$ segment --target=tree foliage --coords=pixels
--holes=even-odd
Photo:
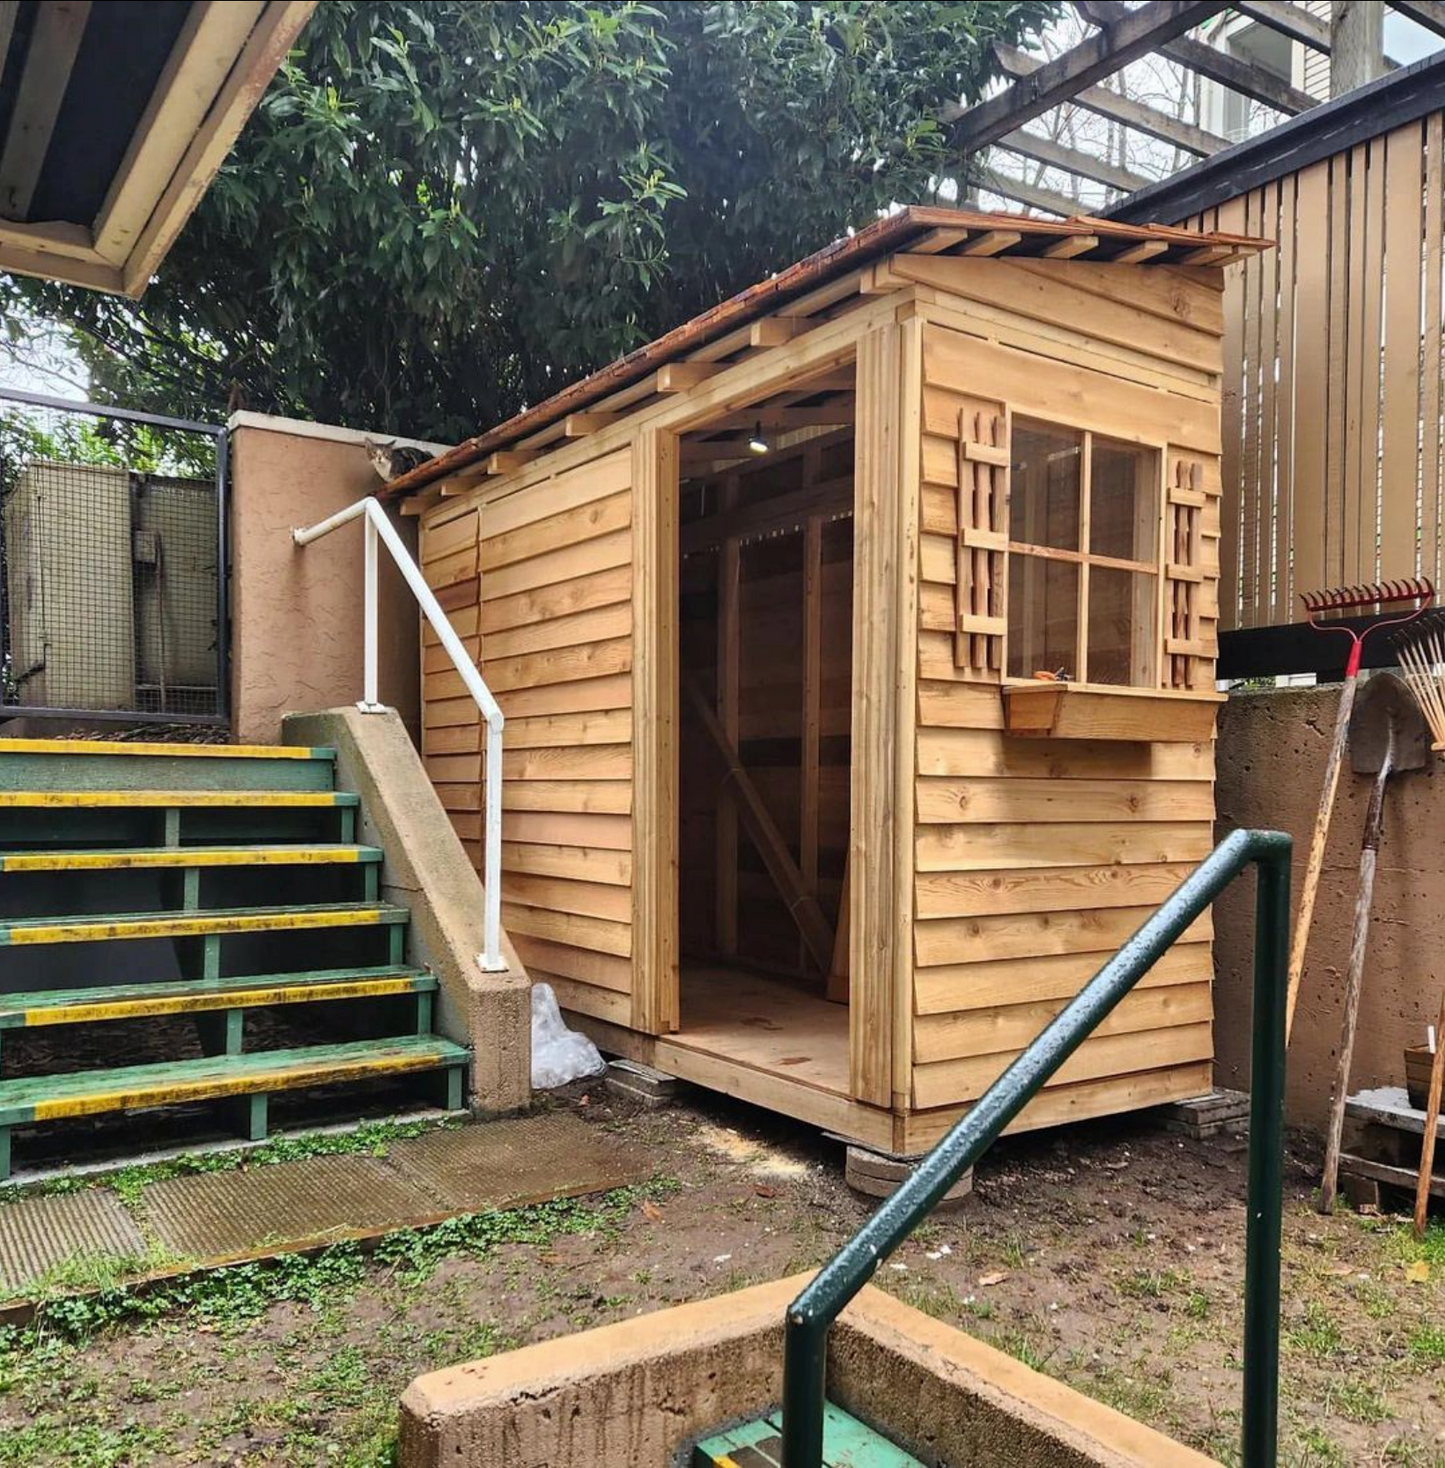
[[[99,392],[166,411],[213,418],[234,394],[252,408],[450,440],[499,420],[871,218],[891,203],[927,200],[958,173],[936,114],[946,102],[975,99],[990,71],[989,42],[1023,40],[1056,8],[1047,3],[924,3],[920,0],[625,3],[333,0],[321,6],[140,305],[37,282],[7,281],[10,303],[71,322]]]

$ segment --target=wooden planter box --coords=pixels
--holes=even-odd
[[[1199,742],[1213,739],[1217,706],[1225,696],[1139,693],[1132,690],[1098,690],[1065,683],[1041,683],[1004,686],[1005,731],[1019,737],[1146,742]]]
[[[1417,1109],[1424,1110],[1427,1103],[1433,1056],[1426,1046],[1405,1047],[1406,1086],[1410,1104]]]

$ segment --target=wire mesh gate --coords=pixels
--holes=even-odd
[[[227,717],[226,512],[226,439],[223,427],[0,389],[0,719],[23,716],[156,723],[221,724]]]

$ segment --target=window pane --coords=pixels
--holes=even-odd
[[[1076,664],[1079,606],[1079,565],[1015,552],[1009,556],[1008,647],[1008,675],[1029,678],[1037,671],[1061,672],[1076,680],[1079,674]]]
[[[1158,495],[1158,451],[1095,436],[1091,446],[1091,488],[1090,551],[1095,554],[1156,564],[1158,559],[1159,516]]]
[[[1014,541],[1080,551],[1080,476],[1082,435],[1071,430],[1015,417],[1012,428],[1010,500],[1010,538]]]
[[[1092,565],[1089,576],[1088,611],[1088,658],[1087,681],[1094,683],[1139,686],[1155,686],[1156,639],[1155,608],[1157,576]]]

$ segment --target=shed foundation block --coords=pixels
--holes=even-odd
[[[1205,1140],[1227,1132],[1248,1131],[1250,1099],[1247,1093],[1225,1089],[1216,1089],[1210,1092],[1160,1107],[1156,1113],[1166,1129],[1194,1140]]]
[[[887,1198],[916,1170],[919,1159],[893,1156],[850,1144],[846,1147],[845,1168],[845,1182],[855,1191],[870,1197]],[[969,1169],[936,1205],[935,1212],[948,1212],[960,1209],[973,1189],[973,1170]]]

